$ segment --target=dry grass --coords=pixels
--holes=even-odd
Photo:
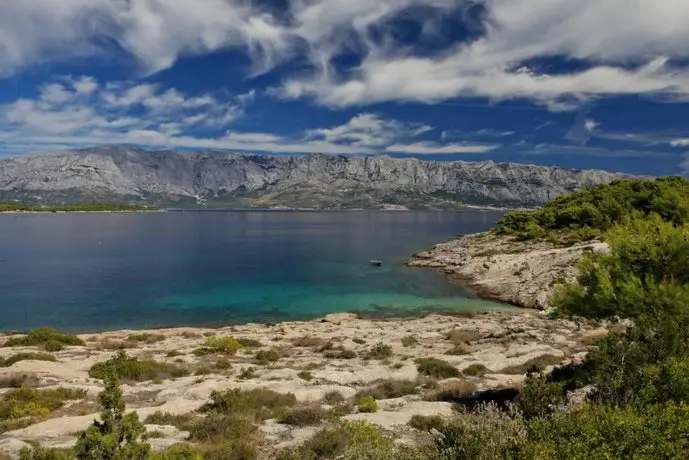
[[[33,374],[18,374],[10,374],[0,377],[0,388],[10,388],[33,387],[38,387],[40,382],[39,378]]]
[[[326,344],[325,340],[321,338],[313,336],[304,336],[296,338],[291,340],[292,345],[296,347],[310,348],[317,347],[321,347]]]
[[[476,341],[485,337],[484,333],[480,331],[468,329],[462,329],[456,328],[446,333],[445,340],[449,341],[454,344],[467,344]]]
[[[482,376],[489,372],[489,369],[484,365],[477,363],[475,363],[468,366],[462,370],[462,373],[467,376],[478,377]]]
[[[550,354],[545,354],[534,358],[533,358],[520,365],[509,366],[501,370],[499,373],[504,374],[510,374],[515,375],[524,374],[533,370],[540,371],[549,366],[561,364],[564,358],[555,356]]]
[[[418,386],[416,382],[408,380],[397,380],[391,379],[379,383],[372,387],[364,389],[358,392],[356,396],[358,398],[366,396],[372,396],[378,400],[397,398],[404,396],[418,393]]]
[[[428,401],[446,401],[451,402],[464,397],[471,396],[476,391],[477,387],[475,383],[473,382],[461,379],[455,379],[450,381],[444,382],[435,388],[429,391],[424,395],[424,399]]]

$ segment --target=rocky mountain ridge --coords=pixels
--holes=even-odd
[[[101,201],[155,204],[159,206],[258,208],[304,208],[323,209],[378,208],[452,209],[465,206],[526,207],[538,206],[555,197],[588,186],[612,181],[621,175],[599,170],[577,170],[510,163],[480,162],[438,162],[386,157],[352,157],[317,154],[286,156],[243,155],[216,152],[188,153],[173,151],[150,151],[126,147],[96,147],[0,159],[0,201],[17,201],[46,204],[60,204]]]

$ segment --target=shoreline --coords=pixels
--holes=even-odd
[[[464,235],[445,242],[436,244],[430,248],[415,254],[405,263],[409,267],[430,268],[447,275],[477,295],[481,299],[501,302],[520,308],[546,310],[550,307],[549,300],[559,285],[575,280],[577,272],[577,265],[586,252],[604,252],[608,250],[608,244],[594,240],[563,247],[541,240],[519,241],[513,236],[495,234],[489,231],[475,234]]]

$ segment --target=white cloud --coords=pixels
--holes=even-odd
[[[339,107],[386,101],[410,101],[433,102],[467,96],[480,96],[498,100],[526,97],[556,111],[577,109],[580,101],[607,95],[649,94],[681,99],[689,98],[689,73],[685,66],[671,64],[689,58],[689,3],[685,0],[576,0],[289,0],[282,14],[243,0],[60,0],[3,1],[0,17],[0,75],[10,75],[30,65],[94,56],[112,58],[118,48],[126,53],[114,59],[134,59],[148,74],[170,67],[179,57],[204,54],[226,48],[243,49],[251,59],[254,74],[266,71],[291,58],[308,59],[315,69],[311,75],[288,79],[280,88],[284,97],[313,97],[321,104]],[[437,54],[415,54],[413,47],[397,43],[388,21],[408,11],[410,7],[422,7],[436,14],[406,14],[405,19],[418,21],[426,37],[443,36],[435,19],[451,9],[485,8],[481,21],[486,34],[473,41],[438,50]],[[584,60],[588,68],[550,75],[535,62],[552,56]],[[364,56],[360,66],[343,75],[332,65],[332,58],[354,52]],[[93,86],[81,81],[83,92],[95,91]]]
[[[362,113],[352,118],[345,124],[337,127],[316,129],[308,131],[309,138],[321,138],[326,141],[336,143],[346,143],[361,147],[378,147],[388,145],[396,139],[416,137],[433,129],[429,126],[416,123],[405,123],[395,120],[387,120],[378,115],[369,113]]]
[[[599,123],[592,119],[586,119],[584,125],[585,130],[589,132],[592,132],[596,130],[596,129],[599,125]]]
[[[432,128],[427,125],[384,118],[378,114],[364,113],[354,116],[342,125],[308,130],[300,136],[290,137],[264,132],[240,132],[227,129],[235,118],[241,116],[245,107],[254,98],[244,95],[220,99],[209,94],[189,96],[173,88],[162,88],[156,85],[112,83],[103,86],[93,80],[88,91],[60,83],[43,85],[36,99],[21,99],[0,107],[0,150],[22,153],[22,149],[40,150],[100,144],[132,144],[150,147],[220,149],[269,152],[347,154],[373,154],[388,150],[409,153],[461,153],[480,150],[487,147],[464,144],[438,144],[426,142],[407,142],[430,132]],[[82,78],[68,81],[83,82]]]
[[[675,139],[670,142],[670,145],[674,147],[689,147],[689,138],[685,139]]]
[[[418,142],[410,144],[397,144],[387,147],[386,151],[390,152],[416,154],[466,154],[487,153],[499,147],[498,145],[486,144],[453,143],[451,144],[439,144],[432,142]]]

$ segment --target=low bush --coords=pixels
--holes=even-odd
[[[462,373],[467,376],[474,376],[479,377],[485,375],[490,370],[483,365],[478,363],[474,363],[463,369]]]
[[[280,352],[274,349],[267,350],[260,350],[256,353],[255,358],[259,363],[265,363],[278,361],[281,357]]]
[[[64,349],[64,345],[61,343],[55,340],[48,340],[44,345],[44,350],[48,352],[56,352],[60,351]]]
[[[215,361],[214,365],[215,369],[222,370],[232,369],[232,365],[229,360],[224,358],[221,358]]]
[[[189,428],[189,439],[196,442],[205,441],[225,442],[251,438],[257,430],[257,427],[246,417],[235,414],[231,415],[223,414],[212,414],[206,417],[203,417],[195,421]]]
[[[217,336],[213,335],[206,338],[203,347],[194,350],[194,354],[200,356],[209,354],[220,353],[231,355],[235,355],[236,353],[242,346],[239,341],[232,336]]]
[[[469,352],[465,346],[461,344],[455,344],[454,347],[446,352],[447,355],[455,356],[459,356],[468,354]]]
[[[64,345],[79,346],[85,345],[84,341],[78,337],[74,335],[63,334],[52,328],[45,327],[32,330],[25,336],[19,337],[13,337],[7,340],[3,345],[3,347],[23,346],[43,346],[48,342],[56,342]]]
[[[189,431],[195,420],[194,413],[174,414],[167,412],[156,411],[155,413],[151,414],[145,418],[144,423],[152,425],[167,425],[174,426],[183,431]]]
[[[238,343],[243,347],[248,348],[258,348],[263,346],[263,344],[259,341],[254,339],[246,338],[237,338]]]
[[[392,347],[384,343],[380,342],[372,347],[369,351],[366,356],[371,359],[376,359],[380,360],[390,358],[393,354]]]
[[[391,379],[379,383],[373,387],[364,389],[357,393],[357,397],[371,396],[378,400],[397,398],[408,395],[415,394],[419,392],[417,383],[409,380],[397,380]]]
[[[418,372],[424,375],[435,378],[441,379],[455,377],[459,377],[461,374],[459,370],[454,366],[443,360],[435,358],[420,358],[415,360]]]
[[[432,416],[426,416],[414,414],[408,423],[410,427],[423,431],[429,431],[433,429],[439,430],[444,424],[444,421],[442,417],[436,415]]]
[[[273,460],[315,460],[328,459],[357,460],[383,460],[402,459],[396,454],[392,439],[382,434],[375,426],[365,422],[360,421],[356,422],[342,422],[338,426],[326,428],[321,430],[299,447],[287,449],[277,452]]]
[[[124,381],[144,381],[148,380],[183,377],[190,374],[190,370],[170,363],[164,363],[151,360],[139,360],[135,358],[127,356],[124,351],[120,351],[116,356],[106,361],[97,363],[92,366],[89,371],[89,377],[103,380],[108,372],[112,372],[120,379]]]
[[[455,380],[447,381],[430,390],[424,395],[424,399],[431,401],[436,401],[455,402],[460,399],[470,396],[476,392],[477,387],[475,383],[466,380],[456,379]]]
[[[162,451],[151,454],[150,460],[204,460],[202,454],[194,447],[188,444],[179,443],[181,444],[175,444]]]
[[[565,401],[564,383],[551,383],[545,374],[530,373],[527,377],[525,385],[519,393],[516,400],[516,407],[525,419],[529,419],[543,417],[555,412]]]
[[[30,352],[25,352],[12,355],[7,358],[0,358],[0,367],[9,367],[16,363],[20,361],[29,360],[43,361],[56,362],[57,360],[53,355],[45,353],[40,352],[36,353]]]
[[[4,394],[0,402],[0,420],[7,420],[20,419],[26,417],[46,417],[56,410],[62,407],[66,401],[84,399],[87,394],[87,390],[69,389],[65,388],[49,389],[42,390],[30,388],[20,388],[15,390],[11,390]]]
[[[525,374],[531,372],[539,372],[545,370],[546,367],[554,365],[558,365],[562,363],[563,359],[562,357],[558,357],[550,354],[545,354],[531,359],[520,365],[509,366],[501,370],[499,373],[504,374]]]
[[[468,344],[484,337],[484,333],[476,330],[464,329],[455,328],[447,333],[445,337],[446,340],[454,344]]]
[[[164,335],[147,333],[143,333],[139,334],[135,334],[127,336],[127,340],[137,342],[154,343],[165,340],[166,337]]]
[[[207,403],[200,408],[201,412],[212,412],[220,414],[250,416],[260,420],[271,418],[279,411],[296,405],[296,398],[294,394],[290,393],[279,393],[271,390],[260,388],[244,391],[236,388],[220,392],[216,391],[211,393],[211,402]]]
[[[338,391],[328,391],[323,397],[323,402],[331,406],[335,406],[344,402],[345,400],[344,396]]]
[[[338,347],[324,352],[323,357],[330,359],[353,359],[357,357],[357,353],[352,350],[347,349],[343,347]]]
[[[358,408],[359,412],[366,413],[375,413],[378,408],[377,402],[373,396],[364,396],[358,399]]]
[[[20,450],[19,460],[74,460],[75,457],[72,449],[50,448],[38,447],[32,448],[25,447]]]
[[[308,381],[309,381],[313,380],[314,377],[312,373],[308,371],[301,371],[296,375],[303,380]]]
[[[327,415],[327,412],[319,406],[315,405],[311,405],[309,406],[298,407],[290,409],[283,415],[278,418],[278,422],[284,424],[301,427],[308,426],[312,426],[320,424]]]
[[[303,348],[320,347],[322,346],[327,342],[323,339],[318,337],[312,336],[304,336],[292,339],[291,342],[295,347],[305,347]]]
[[[257,377],[256,371],[256,367],[248,367],[242,369],[238,376],[239,379],[243,380],[247,380],[252,379]]]
[[[412,335],[408,335],[410,336],[406,336],[401,339],[402,345],[405,347],[414,347],[419,344],[419,343],[416,337]]]
[[[39,385],[39,381],[38,377],[32,374],[8,374],[0,377],[0,388],[12,388],[31,387],[35,387]]]

